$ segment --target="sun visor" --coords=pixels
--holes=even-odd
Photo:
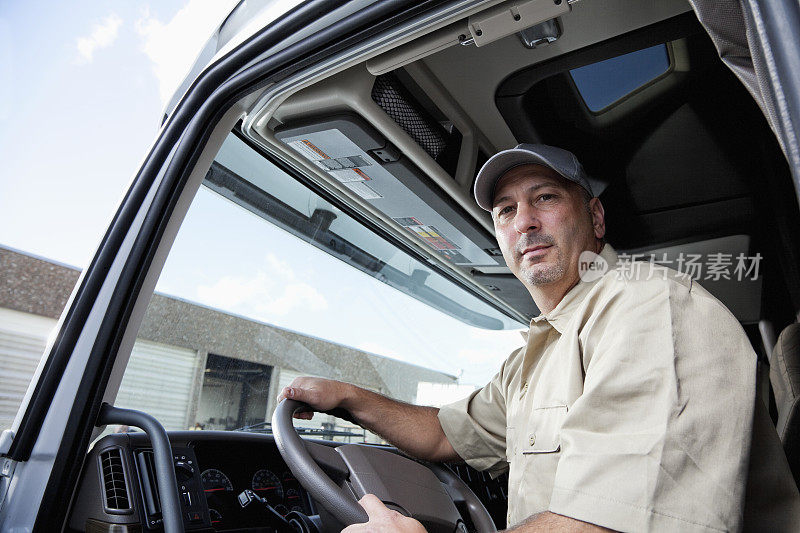
[[[392,146],[374,129],[356,115],[340,114],[282,126],[276,129],[275,136],[374,208],[393,220],[407,231],[426,241],[441,257],[460,267],[472,268],[505,266],[495,241],[447,198],[411,161]]]

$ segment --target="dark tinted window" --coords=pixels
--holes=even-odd
[[[663,74],[669,69],[670,62],[665,43],[612,58],[571,70],[570,73],[584,101],[589,109],[596,112],[610,105],[635,90]]]

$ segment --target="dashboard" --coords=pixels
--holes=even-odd
[[[285,517],[291,512],[313,517],[318,514],[316,505],[292,474],[280,455],[272,436],[263,434],[207,431],[169,432],[185,531],[275,531],[281,526],[275,523],[274,512]],[[106,435],[96,443],[88,454],[70,516],[69,527],[71,531],[163,531],[160,501],[155,481],[155,466],[148,438],[142,432]],[[259,501],[252,501],[244,508],[237,497],[247,489],[267,502],[273,511]],[[317,446],[334,445],[317,440]]]
[[[265,434],[221,431],[182,431],[169,433],[185,530],[193,532],[268,532],[286,530],[285,522],[275,516],[307,519],[322,531],[340,531],[344,526],[313,500],[293,475],[282,458],[272,435]],[[155,467],[148,437],[139,432],[108,435],[97,441],[87,455],[71,508],[68,526],[71,532],[91,532],[163,531],[160,502],[155,480]],[[494,479],[462,464],[449,467],[480,497],[499,529],[505,527],[507,503],[507,475]],[[309,440],[306,447],[313,456],[339,444],[329,441]],[[238,497],[247,489],[268,504],[253,500],[243,508]],[[336,483],[344,483],[341,472],[327,472]]]
[[[201,481],[212,527],[221,531],[232,527],[239,528],[265,523],[262,506],[254,503],[243,509],[236,496],[247,488],[266,500],[282,517],[293,511],[309,515],[315,514],[310,499],[281,458],[276,448],[270,443],[199,441],[194,444],[194,450],[200,470]]]

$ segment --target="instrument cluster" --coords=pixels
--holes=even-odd
[[[310,499],[283,461],[276,447],[268,444],[203,442],[195,442],[194,449],[201,472],[201,478],[204,494],[208,505],[212,526],[218,530],[255,526],[263,524],[266,510],[262,504],[253,504],[243,509],[239,504],[237,495],[248,488],[263,498],[280,514],[284,516],[290,512],[295,511],[309,515],[313,514]]]

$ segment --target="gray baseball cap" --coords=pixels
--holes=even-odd
[[[491,211],[495,187],[499,179],[508,171],[517,166],[534,163],[549,167],[565,178],[580,185],[594,197],[589,177],[575,155],[568,151],[560,148],[542,144],[519,144],[514,148],[499,152],[490,158],[482,167],[478,173],[474,186],[474,196],[478,205],[486,211]]]

